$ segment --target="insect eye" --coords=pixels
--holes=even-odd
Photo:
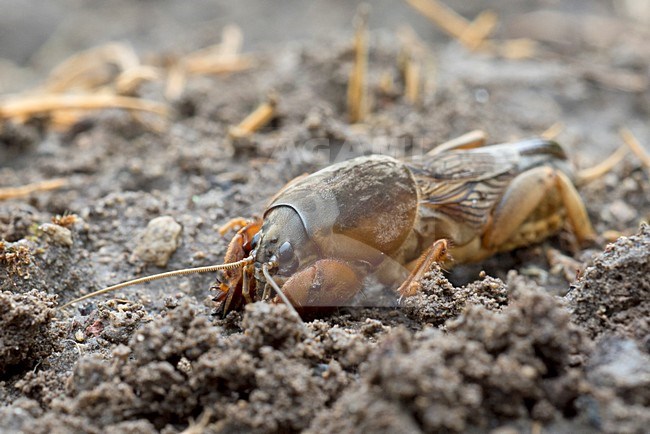
[[[256,249],[259,243],[260,237],[261,232],[257,232],[253,237],[250,244],[252,249]]]
[[[292,246],[290,242],[287,241],[282,244],[278,250],[278,258],[281,263],[286,263],[290,261],[293,257],[294,255],[294,251]]]

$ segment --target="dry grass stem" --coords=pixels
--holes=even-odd
[[[185,88],[187,81],[187,74],[185,69],[182,65],[177,63],[171,66],[168,70],[164,91],[165,99],[169,101],[178,99],[182,94]]]
[[[161,77],[159,70],[157,68],[150,66],[141,65],[125,70],[115,79],[115,90],[120,95],[135,95],[139,87],[146,82],[158,81]]]
[[[233,73],[243,71],[253,67],[257,64],[252,57],[240,54],[243,43],[243,34],[240,27],[233,25],[228,25],[223,28],[221,42],[193,52],[180,59],[169,68],[164,93],[167,100],[177,99],[183,93],[189,75],[193,74],[200,75],[215,75]]]
[[[474,130],[449,140],[437,146],[426,154],[430,156],[436,155],[442,152],[455,149],[470,149],[482,146],[487,142],[487,134],[481,130]]]
[[[89,112],[82,110],[61,110],[48,113],[48,127],[55,131],[61,132],[65,131],[74,125],[82,120],[84,116],[86,116]],[[25,120],[29,118],[23,118]]]
[[[190,64],[195,61],[200,62],[207,58],[208,59],[232,59],[239,56],[243,42],[243,34],[240,28],[235,25],[226,25],[222,32],[222,40],[221,42],[196,51],[185,56],[184,61]]]
[[[498,23],[498,15],[492,11],[487,10],[482,12],[471,22],[446,5],[436,0],[406,0],[407,3],[448,34],[456,39],[468,49],[472,51],[478,50],[509,59],[524,59],[533,57],[539,52],[539,46],[536,41],[525,38],[505,40],[501,41],[489,40],[488,38]]]
[[[420,88],[421,70],[419,64],[418,64],[409,58],[406,64],[404,69],[405,81],[405,93],[406,99],[411,103],[416,105],[419,101],[420,92]]]
[[[239,138],[246,137],[257,131],[269,123],[276,116],[276,107],[277,103],[276,98],[272,96],[265,102],[261,104],[243,120],[238,125],[231,128],[229,132],[229,135],[234,138]]]
[[[367,4],[362,4],[359,8],[355,20],[355,25],[356,29],[354,43],[354,63],[348,85],[347,94],[348,116],[350,123],[357,123],[363,121],[368,112],[367,70],[368,66],[368,32],[367,23],[369,11]]]
[[[183,68],[190,74],[219,74],[236,72],[249,69],[255,65],[254,61],[251,57],[242,55],[241,50],[243,43],[243,34],[240,28],[235,25],[229,25],[224,27],[222,34],[222,42],[202,49],[194,52],[184,57],[180,62]]]
[[[255,66],[255,62],[252,58],[245,56],[240,56],[234,59],[218,58],[216,59],[212,58],[198,59],[185,65],[188,72],[192,74],[225,74],[243,71],[251,68]]]
[[[498,18],[495,12],[487,10],[482,12],[476,17],[474,21],[470,22],[459,37],[460,42],[469,49],[473,51],[479,48],[494,29],[498,22]]]
[[[170,113],[166,104],[138,98],[107,94],[60,95],[45,95],[23,96],[0,102],[0,119],[10,118],[15,119],[25,119],[38,114],[45,114],[62,110],[89,110],[113,108],[151,112],[165,117]]]
[[[399,30],[398,37],[401,42],[400,67],[404,82],[404,93],[407,100],[413,104],[418,104],[422,98],[422,94],[428,90],[427,79],[435,75],[431,54],[427,52],[425,47],[411,27],[405,26]]]
[[[243,33],[240,27],[233,24],[225,26],[222,31],[222,41],[219,54],[221,57],[228,58],[234,58],[240,55],[243,44]]]
[[[553,124],[543,132],[542,132],[540,136],[545,139],[550,140],[552,140],[556,138],[565,129],[565,125],[562,122],[558,121]]]
[[[583,263],[576,260],[571,257],[564,254],[558,250],[550,247],[546,250],[546,257],[551,267],[551,271],[553,274],[557,274],[561,273],[568,282],[573,282],[582,271],[584,267]]]
[[[646,169],[650,169],[650,155],[642,146],[638,140],[634,135],[630,129],[624,127],[619,130],[619,133],[625,143],[635,155],[639,158]]]
[[[497,24],[497,18],[496,14],[490,11],[485,11],[478,15],[474,22],[470,22],[446,5],[436,0],[406,0],[407,3],[451,36],[457,39],[466,47],[471,50],[475,50],[479,48]]]
[[[110,82],[114,79],[115,72],[110,66],[117,66],[118,72],[127,70],[138,66],[139,62],[138,57],[131,46],[119,43],[109,43],[76,54],[63,61],[52,71],[43,87],[42,92],[47,94],[64,92],[73,88],[86,89],[93,89]]]
[[[10,199],[24,197],[36,192],[48,191],[60,188],[67,185],[68,181],[64,178],[57,178],[55,179],[47,180],[16,187],[8,187],[0,188],[0,200]]]
[[[408,4],[419,12],[451,36],[460,40],[461,37],[469,25],[469,23],[466,19],[444,4],[435,0],[406,0]]]
[[[628,148],[624,146],[620,146],[618,149],[602,162],[592,167],[578,171],[576,178],[578,184],[588,183],[603,176],[624,159],[628,152]]]

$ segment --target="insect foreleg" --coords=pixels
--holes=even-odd
[[[309,267],[293,275],[282,287],[283,292],[295,306],[300,308],[321,307],[333,307],[343,305],[358,293],[362,285],[362,280],[354,266],[348,262],[334,259],[323,259],[316,262]]]
[[[417,261],[416,264],[411,273],[408,277],[397,290],[401,297],[409,297],[415,295],[418,291],[420,287],[422,278],[430,270],[434,263],[443,263],[448,257],[448,248],[449,244],[447,240],[442,239],[434,242]]]
[[[251,277],[253,265],[251,264],[243,268],[242,273],[242,294],[247,304],[248,303],[252,303],[253,301],[250,295],[250,291]]]

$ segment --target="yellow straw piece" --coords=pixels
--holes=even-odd
[[[69,182],[64,178],[57,178],[50,180],[42,181],[17,187],[10,187],[0,188],[0,200],[12,199],[27,196],[36,192],[48,191],[60,188],[64,186]]]

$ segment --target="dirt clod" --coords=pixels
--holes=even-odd
[[[569,315],[553,298],[540,292],[523,289],[516,293],[511,304],[501,312],[494,312],[478,306],[471,307],[456,320],[448,324],[448,335],[432,328],[414,334],[401,329],[388,336],[370,356],[361,373],[360,382],[351,387],[329,411],[322,412],[312,425],[312,432],[403,432],[405,426],[417,432],[447,431],[460,432],[473,428],[486,428],[496,420],[502,422],[524,418],[546,421],[575,415],[575,400],[579,397],[583,380],[580,371],[571,367],[571,353],[584,350],[581,332],[569,322]]]
[[[209,409],[215,422],[210,427],[216,432],[249,431],[258,432],[281,431],[298,431],[307,427],[317,410],[338,395],[349,377],[335,360],[320,359],[318,364],[304,357],[308,347],[316,345],[312,335],[285,307],[259,303],[248,307],[243,320],[244,334],[225,337],[185,301],[164,317],[146,325],[130,339],[129,347],[121,346],[116,349],[114,362],[108,365],[99,357],[84,358],[76,366],[68,388],[69,397],[56,405],[61,412],[54,418],[64,425],[68,419],[67,413],[80,415],[85,424],[97,431],[129,422],[146,423],[144,418],[159,429],[171,425],[185,424]],[[325,352],[311,350],[311,357]],[[52,423],[41,419],[36,425]]]
[[[610,336],[601,340],[598,346],[589,362],[588,377],[596,385],[613,388],[617,391],[617,395],[625,401],[633,405],[650,406],[650,353],[642,351],[634,341],[616,336]]]
[[[454,287],[446,278],[440,269],[435,269],[426,276],[422,283],[422,290],[414,296],[404,300],[404,306],[405,312],[419,323],[428,323],[434,325],[442,325],[449,319],[457,317],[468,305],[478,304],[494,310],[498,310],[507,303],[508,287],[501,280],[489,277],[472,283],[461,288]]]
[[[14,373],[31,369],[35,363],[41,361],[51,353],[57,346],[58,335],[53,327],[54,309],[56,297],[42,292],[32,291],[22,294],[13,293],[7,291],[0,293],[0,329],[2,333],[0,340],[0,379],[6,379]]]
[[[593,266],[589,267],[567,296],[576,322],[581,325],[594,337],[609,332],[615,331],[637,339],[647,350],[650,345],[650,225],[642,224],[638,234],[628,237],[621,237],[614,243],[606,247],[605,251],[594,260]]]
[[[30,267],[33,263],[33,259],[32,252],[27,243],[8,243],[4,241],[0,241],[0,265],[2,265],[2,272],[5,276],[7,278],[14,276],[29,278],[29,271]]]

